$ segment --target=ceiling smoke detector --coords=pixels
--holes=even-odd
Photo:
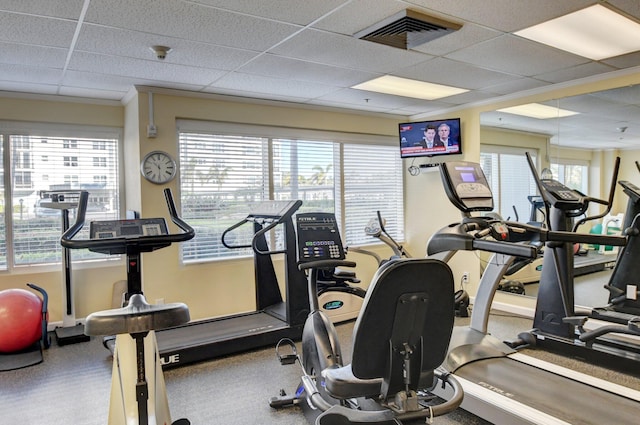
[[[150,48],[154,53],[155,54],[157,59],[160,60],[164,60],[169,52],[172,50],[170,47],[158,45],[155,45],[150,47]]]
[[[463,26],[460,24],[454,23],[419,12],[407,9],[400,12],[355,34],[354,37],[407,50],[418,46],[458,30]]]

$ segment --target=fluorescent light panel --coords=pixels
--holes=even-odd
[[[615,12],[607,7],[598,4],[514,33],[519,36],[594,60],[600,60],[640,50],[640,24]]]
[[[531,103],[500,109],[497,111],[513,114],[534,118],[541,119],[560,118],[579,114],[577,112],[571,111],[536,103]]]
[[[428,100],[434,100],[466,92],[469,90],[442,85],[388,75],[380,77],[352,86],[351,88],[388,94]]]

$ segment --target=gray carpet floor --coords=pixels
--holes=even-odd
[[[289,392],[298,384],[300,372],[297,365],[281,366],[277,361],[272,347],[170,370],[165,373],[168,393],[173,419],[187,417],[194,425],[215,424],[264,424],[301,425],[307,423],[299,407],[276,411],[268,406],[268,400],[283,388]],[[60,347],[55,344],[44,353],[44,362],[33,367],[0,373],[0,424],[47,425],[77,424],[88,425],[106,424],[107,419],[111,366],[110,353],[103,348],[100,339],[94,338],[89,342]],[[529,329],[531,320],[496,314],[490,320],[490,331],[499,338],[510,338],[519,330]],[[456,424],[483,425],[488,423],[459,408],[449,415],[438,418],[435,423],[443,425]],[[349,347],[352,323],[337,326],[346,359],[350,356]],[[597,375],[620,381],[621,375],[580,365],[574,363],[569,366]],[[629,386],[640,389],[640,379],[627,377]],[[465,324],[467,319],[458,319],[458,324]],[[550,360],[567,361],[561,358],[557,359],[552,356]],[[540,356],[546,355],[531,349]]]
[[[270,347],[166,371],[165,375],[172,419],[187,418],[195,425],[223,424],[228,425],[272,424],[293,425],[308,424],[300,407],[278,410],[272,409],[268,404],[269,398],[278,394],[281,388],[291,393],[299,382],[300,370],[297,365],[281,366],[276,358],[274,349]],[[101,425],[107,423],[111,367],[111,357],[98,338],[92,338],[90,342],[63,346],[54,345],[44,353],[44,362],[36,366],[0,373],[0,424],[41,425]],[[481,425],[488,423],[460,409],[436,422],[443,425],[456,424]],[[353,323],[338,326],[344,357],[350,356],[349,343]]]

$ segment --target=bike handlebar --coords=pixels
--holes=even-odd
[[[167,206],[172,222],[182,230],[182,232],[164,235],[151,235],[131,237],[124,236],[105,239],[73,239],[84,226],[89,193],[83,190],[80,195],[75,223],[61,236],[61,246],[71,249],[91,249],[110,250],[121,249],[127,246],[134,245],[139,247],[140,251],[151,250],[158,248],[165,247],[175,242],[182,242],[192,239],[195,235],[195,230],[178,216],[177,211],[170,188],[165,188],[164,193]]]

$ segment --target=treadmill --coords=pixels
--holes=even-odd
[[[447,261],[459,250],[482,250],[494,253],[479,283],[469,326],[454,326],[448,357],[442,366],[462,383],[465,394],[462,408],[493,423],[506,424],[600,425],[604,423],[627,424],[637,423],[640,407],[640,392],[524,355],[489,334],[487,330],[491,305],[502,275],[517,257],[533,257],[538,254],[530,242],[551,240],[569,242],[577,237],[572,232],[551,232],[542,228],[515,222],[506,222],[490,217],[473,217],[471,212],[487,212],[493,209],[492,194],[480,165],[472,162],[448,162],[441,165],[441,175],[449,200],[463,213],[462,221],[445,227],[434,234],[428,242],[427,251],[430,257]],[[434,392],[446,399],[451,395],[437,387]],[[605,242],[600,235],[584,235],[586,239],[600,237],[600,242]]]
[[[229,249],[252,249],[254,256],[256,311],[191,322],[182,326],[156,331],[160,358],[165,369],[275,344],[282,338],[300,339],[304,322],[309,311],[309,305],[305,274],[297,268],[296,236],[292,217],[302,204],[300,200],[286,201],[264,201],[256,205],[245,218],[226,229],[222,235],[222,244]],[[275,255],[283,255],[285,297],[282,296],[273,261]],[[241,243],[243,236],[235,229],[253,226],[253,235],[249,244]],[[269,249],[271,237],[281,241],[282,249]]]

